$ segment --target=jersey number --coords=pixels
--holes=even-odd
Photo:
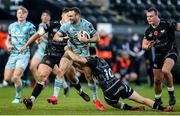
[[[108,80],[113,77],[112,71],[109,67],[109,69],[104,69],[104,71],[106,74],[106,79]]]

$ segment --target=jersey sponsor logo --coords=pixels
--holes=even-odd
[[[164,29],[159,32],[163,33],[165,32],[165,31]]]

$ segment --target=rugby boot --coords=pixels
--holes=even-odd
[[[66,98],[69,94],[69,87],[65,88],[64,89],[64,95]]]
[[[23,99],[23,103],[24,103],[27,109],[32,109],[33,104],[31,100],[32,99],[25,99],[27,98]]]
[[[10,103],[12,103],[16,104],[21,103],[21,99],[20,98],[16,98]]]
[[[48,103],[53,103],[51,104],[56,105],[58,101],[57,97],[53,96],[47,99]]]
[[[93,103],[96,105],[97,109],[101,110],[102,111],[106,110],[106,109],[101,101],[97,99],[98,100],[93,100]]]
[[[84,92],[82,91],[78,93],[86,102],[89,102],[90,101],[90,97]]]
[[[155,102],[159,105],[162,105],[163,103],[161,99],[162,98],[155,98]]]

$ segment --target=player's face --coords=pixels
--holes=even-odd
[[[147,14],[147,20],[150,25],[154,25],[157,21],[158,17],[154,11],[150,11],[152,12],[147,12],[146,16]]]
[[[46,22],[50,21],[50,17],[49,14],[45,13],[44,13],[41,15],[41,19],[42,23],[48,23]]]
[[[78,22],[79,18],[78,14],[77,14],[73,11],[69,11],[68,14],[69,20],[72,24],[76,24]]]
[[[18,10],[16,16],[17,14],[17,20],[20,21],[21,21],[21,22],[26,20],[28,14],[24,12],[20,9]]]
[[[62,16],[62,22],[68,22],[69,20],[68,13],[63,13]]]

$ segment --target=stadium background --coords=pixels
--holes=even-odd
[[[40,16],[43,10],[47,9],[51,11],[51,20],[59,20],[59,16],[63,7],[70,7],[75,6],[80,8],[82,13],[82,17],[93,23],[93,25],[97,28],[99,24],[101,28],[104,24],[108,32],[112,33],[112,40],[116,42],[121,42],[122,39],[127,38],[127,36],[134,32],[139,33],[141,39],[143,38],[143,34],[147,26],[145,14],[146,9],[152,6],[156,7],[159,11],[161,17],[166,19],[171,18],[177,21],[180,21],[180,0],[0,0],[0,32],[6,32],[9,24],[16,20],[16,10],[19,5],[25,6],[29,11],[28,20],[34,23],[37,28],[40,21]],[[180,61],[178,60],[173,70],[174,79],[175,83],[180,83],[180,79],[178,77],[180,76],[180,72],[178,71],[180,67]],[[180,44],[180,33],[177,33],[176,36],[177,45]],[[145,70],[143,65],[141,71],[141,76],[145,76],[144,70]],[[1,64],[5,62],[4,56],[1,56],[0,60]],[[2,71],[1,73],[1,81],[2,79]],[[179,50],[180,50],[179,46],[178,45]],[[0,53],[3,54],[3,52]]]

